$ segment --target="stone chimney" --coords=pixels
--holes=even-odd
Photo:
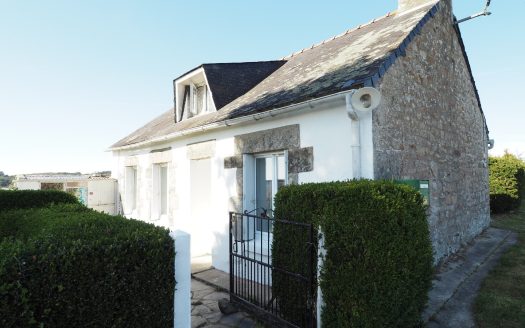
[[[417,7],[433,1],[429,0],[398,0],[398,11],[405,11],[415,7]]]

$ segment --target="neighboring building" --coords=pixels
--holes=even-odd
[[[15,188],[19,190],[57,190],[64,191],[76,196],[81,203],[92,209],[110,214],[115,214],[118,212],[117,208],[118,204],[117,199],[117,180],[108,177],[84,174],[51,174],[34,174],[18,175],[14,181]]]
[[[191,233],[193,256],[212,254],[213,266],[228,272],[228,212],[272,208],[273,198],[279,187],[286,184],[343,180],[356,178],[429,180],[429,220],[436,262],[457,250],[489,225],[489,203],[487,157],[488,131],[458,26],[454,22],[450,1],[399,0],[399,10],[277,61],[245,63],[203,64],[174,80],[175,107],[111,146],[114,157],[113,175],[118,181],[125,215]],[[354,91],[366,86],[375,87],[382,95],[382,102],[372,113],[355,111],[350,103]],[[267,236],[268,228],[260,226],[256,238]]]

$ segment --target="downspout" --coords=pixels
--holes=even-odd
[[[354,93],[346,94],[346,110],[349,117],[351,121],[350,126],[351,130],[350,143],[352,158],[352,178],[357,179],[361,178],[361,148],[360,135],[361,131],[359,118],[351,103],[351,99]]]
[[[358,179],[362,178],[362,165],[363,151],[361,145],[361,127],[360,120],[366,115],[371,115],[373,109],[378,108],[381,98],[381,94],[377,89],[369,87],[364,87],[353,91],[345,95],[346,106],[346,110],[351,122],[350,128],[351,128],[350,142],[352,157],[352,179]]]

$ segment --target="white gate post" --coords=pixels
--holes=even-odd
[[[174,239],[176,256],[175,257],[175,275],[176,285],[174,293],[174,327],[191,327],[191,264],[190,243],[191,235],[180,230],[173,231],[175,232],[170,232],[170,236]]]
[[[322,324],[321,320],[322,308],[324,304],[321,286],[320,285],[320,280],[321,282],[320,276],[321,270],[323,266],[324,256],[326,255],[326,251],[324,247],[324,235],[322,232],[321,227],[318,228],[319,236],[318,242],[317,271],[318,279],[317,302],[317,328],[321,328]]]

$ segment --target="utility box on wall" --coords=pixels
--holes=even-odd
[[[425,205],[429,205],[429,180],[406,179],[405,179],[403,180],[394,180],[394,182],[398,184],[402,184],[410,186],[416,189],[423,196]]]

